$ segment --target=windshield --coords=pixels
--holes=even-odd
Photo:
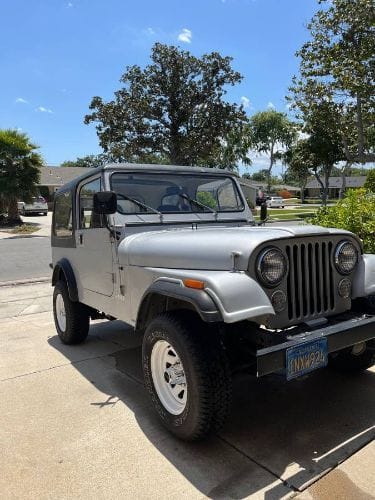
[[[152,213],[156,211],[164,213],[183,213],[236,212],[244,210],[243,203],[235,183],[230,177],[201,174],[175,174],[138,172],[136,173],[114,173],[111,177],[111,189],[117,194],[118,212],[122,214]]]

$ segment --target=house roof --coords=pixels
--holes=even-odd
[[[49,186],[60,187],[73,182],[77,182],[92,175],[93,173],[105,170],[145,171],[154,172],[170,172],[189,173],[193,171],[200,173],[238,176],[237,172],[232,172],[222,169],[206,168],[187,166],[163,165],[150,164],[116,163],[112,163],[99,168],[77,167],[60,167],[44,166],[40,168],[40,180],[39,185],[44,186]]]
[[[353,176],[351,177],[346,177],[346,188],[358,188],[363,187],[367,176]],[[342,177],[330,177],[328,183],[328,188],[342,188]],[[309,181],[306,185],[306,189],[318,188],[320,190],[321,186],[317,180],[314,179]],[[324,179],[322,179],[324,185]]]
[[[62,186],[67,183],[71,181],[77,177],[89,172],[91,169],[84,167],[54,167],[44,166],[40,168],[40,178],[39,185],[44,186]]]
[[[240,184],[242,184],[253,188],[258,190],[259,189],[265,189],[267,186],[267,182],[265,181],[260,182],[251,180],[243,177],[239,179]],[[271,185],[271,187],[272,191],[276,190],[279,191],[283,189],[285,189],[289,191],[300,191],[300,188],[295,186],[284,184],[279,184],[277,185]]]

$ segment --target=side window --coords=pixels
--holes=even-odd
[[[70,191],[55,195],[54,218],[54,233],[57,237],[64,238],[68,238],[72,236],[72,196]]]
[[[101,191],[101,182],[100,178],[94,180],[89,182],[81,187],[79,197],[79,210],[80,216],[79,225],[80,229],[96,228],[103,227],[102,220],[102,215],[93,213],[93,197],[94,193]]]
[[[233,189],[233,185],[228,182],[225,182],[219,187],[217,192],[219,205],[221,209],[229,211],[234,210],[238,210],[242,204],[239,198],[237,191]]]

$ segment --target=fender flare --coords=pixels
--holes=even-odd
[[[78,302],[79,301],[77,284],[76,281],[73,269],[70,263],[66,258],[61,258],[55,265],[53,269],[52,282],[52,287],[56,284],[62,272],[65,278],[67,284],[69,295],[70,300],[74,302]]]
[[[170,298],[177,299],[187,303],[191,304],[204,322],[222,322],[222,315],[212,298],[203,290],[188,288],[183,286],[180,280],[174,280],[172,281],[160,279],[156,281],[147,289],[142,298],[138,310],[135,329],[143,329],[145,321],[144,322],[145,313],[148,309],[150,302],[155,295]]]

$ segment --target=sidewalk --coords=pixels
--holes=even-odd
[[[3,499],[20,498],[24,499],[161,498],[168,496],[192,499],[212,498],[217,499],[243,498],[272,500],[296,497],[302,500],[369,500],[375,489],[375,427],[375,369],[353,379],[344,378],[322,371],[314,376],[289,384],[279,377],[259,379],[240,377],[235,380],[233,413],[226,427],[220,434],[203,443],[187,444],[173,438],[159,425],[143,385],[140,352],[141,338],[121,321],[97,321],[92,324],[87,342],[78,346],[63,346],[56,335],[51,311],[52,289],[49,283],[0,287],[0,399],[2,403],[0,473],[0,490]]]

